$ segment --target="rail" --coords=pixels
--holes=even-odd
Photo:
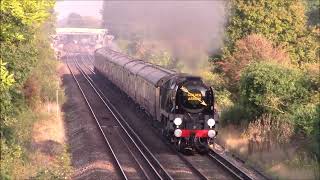
[[[90,111],[93,116],[93,117],[97,123],[98,126],[108,146],[119,169],[123,178],[127,180],[128,179],[121,165],[118,160],[118,158],[115,153],[111,145],[109,140],[105,134],[94,112],[83,90],[81,87],[79,82],[72,71],[69,65],[69,56],[67,56],[67,61],[66,63],[69,70],[79,89],[85,100],[87,105],[90,110]]]
[[[216,162],[220,165],[227,171],[231,173],[236,179],[247,180],[252,180],[253,178],[245,172],[239,168],[231,162],[223,157],[219,154],[213,150],[210,150],[210,151],[207,156]],[[191,162],[188,160],[180,153],[172,147],[169,148],[174,151],[179,157],[181,159],[185,162],[186,165],[200,177],[200,179],[208,179],[203,173],[193,166]],[[124,121],[125,126],[129,126],[123,119],[124,119],[114,106],[113,106],[104,94],[98,88],[98,90],[103,97],[110,105],[119,116],[122,121]],[[91,73],[95,74],[95,73],[92,68],[91,68],[82,60],[83,64],[85,68],[89,70]],[[89,55],[86,61],[89,63],[93,64],[93,60],[92,59]],[[90,80],[94,85],[96,88],[96,86],[93,81],[89,76]],[[131,131],[137,136],[131,128],[129,127],[130,131]],[[143,143],[142,142],[139,137],[137,137],[141,143]],[[79,63],[77,61],[78,66],[80,67]]]
[[[122,129],[127,135],[131,141],[145,159],[146,161],[154,171],[160,179],[173,179],[170,175],[163,167],[160,163],[147,147],[144,144],[138,136],[133,130],[126,122],[120,113],[114,109],[113,105],[110,102],[101,91],[94,83],[92,79],[84,72],[77,61],[75,61],[77,67],[80,72],[85,78],[88,82],[95,92],[99,97],[105,106],[111,113]]]

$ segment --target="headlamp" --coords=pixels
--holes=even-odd
[[[174,132],[175,137],[181,137],[182,133],[182,130],[178,129],[177,128]]]
[[[214,130],[209,130],[208,133],[208,137],[212,138],[215,137],[216,133],[216,131]]]
[[[212,128],[215,124],[215,120],[213,118],[209,118],[211,119],[208,119],[207,123],[210,128]]]
[[[178,126],[182,124],[182,119],[178,117],[174,119],[174,123],[177,127]]]

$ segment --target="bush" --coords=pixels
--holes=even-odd
[[[249,119],[249,114],[248,109],[239,104],[235,104],[235,105],[223,111],[222,110],[220,121],[221,119],[221,123],[223,126],[227,124],[236,124],[238,125],[243,124],[247,124],[247,120]]]
[[[8,116],[12,110],[13,108],[11,101],[12,97],[9,91],[14,84],[15,83],[15,79],[13,78],[13,74],[9,73],[7,69],[6,68],[6,63],[2,62],[2,59],[0,59],[0,100],[1,98],[0,105],[1,112],[0,117],[0,129],[1,137],[6,136],[8,136],[10,129],[7,128],[10,123]]]
[[[257,117],[259,118],[263,114],[269,114],[273,119],[276,117],[282,119],[280,120],[286,119],[293,124],[294,132],[302,141],[306,145],[302,148],[306,148],[319,159],[320,155],[319,150],[318,151],[320,137],[319,128],[320,120],[319,116],[320,112],[319,91],[319,80],[314,79],[314,77],[300,70],[281,66],[274,64],[260,62],[251,65],[247,68],[245,70],[241,77],[240,85],[241,95],[241,106],[246,108],[241,111],[248,113],[248,120],[253,120]]]
[[[67,151],[66,152],[66,148],[64,148],[64,150],[58,157],[54,158],[54,162],[51,166],[44,168],[37,172],[36,176],[29,178],[34,180],[53,179],[51,180],[58,179],[71,179],[72,172],[73,170],[71,166],[70,165],[71,160]]]
[[[276,62],[280,64],[290,64],[290,60],[289,56],[283,48],[279,47],[274,47],[273,43],[269,40],[263,36],[258,34],[252,34],[237,41],[235,46],[235,50],[233,54],[228,56],[223,61],[218,63],[221,67],[229,83],[229,89],[233,92],[237,92],[238,88],[238,84],[240,79],[241,74],[245,67],[246,67],[252,63],[259,62],[263,61]]]
[[[39,103],[40,101],[40,88],[39,84],[38,79],[33,76],[32,76],[27,79],[28,80],[24,83],[23,92],[23,93],[25,97],[26,101],[28,105],[29,106],[34,109]]]
[[[224,110],[229,108],[233,106],[234,104],[231,99],[231,93],[228,91],[224,89],[225,90],[218,90],[214,91],[215,95],[215,102],[218,107],[217,110],[220,111],[224,111]]]
[[[295,104],[290,110],[290,118],[294,123],[295,121],[297,131],[299,131],[305,135],[308,136],[315,134],[320,129],[316,126],[318,126],[320,122],[319,113],[320,115],[320,104],[314,104],[308,103],[310,104]]]
[[[39,97],[42,103],[43,102],[49,101],[54,102],[56,98],[56,91],[59,87],[59,79],[58,79],[56,70],[58,65],[57,62],[51,59],[43,59],[43,60],[39,62],[37,66],[34,70],[32,76],[33,77],[38,77],[37,81],[40,87],[39,90]]]
[[[318,104],[314,104],[310,103],[305,105],[303,104],[299,104],[295,105],[290,109],[290,113],[289,118],[294,122],[295,126],[295,130],[297,134],[301,135],[307,139],[306,143],[304,144],[305,148],[307,148],[311,154],[315,156],[318,160],[320,163],[320,117],[319,119],[320,111],[320,104],[318,101]]]
[[[307,76],[303,73],[297,69],[287,68],[274,64],[266,63],[263,62],[259,63],[255,63],[249,66],[244,72],[241,77],[240,85],[240,89],[241,103],[243,106],[254,110],[252,116],[259,116],[264,113],[269,113],[274,115],[285,114],[289,109],[291,105],[296,104],[305,104],[309,99],[311,95],[311,83]]]
[[[255,151],[253,149],[256,149],[263,151],[264,150],[270,150],[271,148],[275,148],[289,142],[291,137],[293,134],[293,123],[292,123],[287,120],[283,120],[283,118],[277,117],[272,117],[271,115],[265,114],[264,114],[256,120],[250,123],[249,124],[244,134],[244,136],[248,138],[250,143],[251,141],[253,144],[248,145],[254,148],[250,150],[248,150],[252,152]],[[254,146],[258,146],[259,147],[254,147]]]
[[[1,158],[0,175],[0,179],[5,179],[3,180],[11,179],[16,166],[19,164],[22,164],[21,155],[22,157],[22,148],[18,145],[8,142],[3,138],[1,138]]]

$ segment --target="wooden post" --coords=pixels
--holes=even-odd
[[[58,95],[59,90],[57,88],[56,93],[56,108],[57,118],[59,118],[59,93]]]

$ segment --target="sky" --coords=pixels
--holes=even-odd
[[[99,19],[101,19],[100,10],[101,12],[103,0],[95,0],[88,1],[82,0],[58,0],[56,3],[55,10],[57,13],[58,20],[60,20],[66,17],[71,13],[74,12],[79,14],[82,16],[93,16]]]

